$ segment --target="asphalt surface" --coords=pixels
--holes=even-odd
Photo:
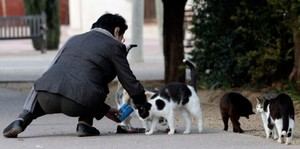
[[[116,130],[117,124],[105,118],[99,121],[94,120],[94,126],[100,130],[101,134],[100,136],[92,137],[76,137],[76,130],[77,118],[69,117],[62,114],[53,114],[41,117],[32,122],[32,123],[24,132],[20,134],[18,138],[13,139],[0,136],[0,148],[3,149],[97,149],[101,148],[110,149],[129,149],[136,148],[151,149],[155,148],[174,149],[220,149],[251,149],[255,148],[260,149],[272,149],[299,148],[299,145],[288,145],[279,144],[274,141],[258,137],[241,134],[236,134],[215,129],[205,128],[203,133],[198,134],[194,125],[193,129],[193,133],[188,135],[181,134],[184,130],[183,125],[180,121],[177,125],[177,134],[171,136],[164,133],[162,129],[157,132],[153,135],[149,136],[142,134],[116,134]],[[8,89],[0,88],[0,111],[1,115],[0,128],[2,130],[12,121],[14,120],[22,108],[27,92]],[[141,124],[137,118],[133,118],[133,125],[136,127],[141,127]],[[109,105],[113,103],[112,101],[108,101]]]

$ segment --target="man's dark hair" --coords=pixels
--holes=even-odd
[[[126,23],[126,20],[121,16],[117,14],[105,13],[107,14],[102,15],[94,24],[93,22],[92,29],[97,27],[102,28],[109,31],[113,36],[114,34],[114,29],[117,27],[121,28],[120,29],[120,35],[123,35],[127,29],[128,27]]]

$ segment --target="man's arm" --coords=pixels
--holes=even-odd
[[[112,61],[115,67],[117,74],[117,76],[120,82],[124,88],[128,93],[133,100],[134,104],[137,105],[141,105],[145,103],[146,102],[146,98],[144,88],[142,85],[136,78],[132,72],[129,66],[129,64],[127,58],[126,48],[123,44],[122,48],[119,48],[114,50],[115,52],[111,58]]]

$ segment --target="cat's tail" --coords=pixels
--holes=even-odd
[[[287,133],[289,126],[289,118],[288,114],[284,114],[282,118],[283,124],[281,135],[282,136],[286,136],[287,134]]]
[[[189,67],[191,76],[191,87],[192,85],[197,93],[197,74],[195,65],[189,60],[185,59],[183,59],[183,63],[185,64]]]
[[[281,102],[279,103],[285,103],[281,105],[281,112],[283,124],[282,129],[281,135],[286,136],[288,132],[289,124],[290,115],[291,116],[294,114],[290,111],[291,109],[291,107],[293,107],[291,98],[287,95],[285,94],[281,94],[276,98],[279,98]]]
[[[121,106],[122,104],[123,93],[124,89],[119,81],[118,80],[117,90],[115,94],[115,101],[118,106]]]

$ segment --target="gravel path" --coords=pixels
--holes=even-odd
[[[199,94],[201,98],[202,108],[204,115],[204,123],[206,128],[224,129],[223,128],[223,124],[220,113],[218,104],[219,100],[224,93],[224,91],[218,90],[210,91],[204,90],[206,91],[200,91]],[[255,115],[251,115],[249,119],[243,118],[245,117],[240,118],[241,127],[245,132],[245,134],[247,134],[264,138],[266,136],[265,135],[260,115],[256,114]],[[294,106],[295,104],[296,114],[296,132],[294,136],[292,144],[300,144],[300,125],[297,125],[298,122],[300,122],[300,103],[295,101]],[[254,109],[256,104],[255,100],[255,96],[259,95],[259,93],[255,92],[245,91],[241,93],[246,96],[252,103]],[[230,121],[229,124],[229,131],[232,132],[232,126]]]

